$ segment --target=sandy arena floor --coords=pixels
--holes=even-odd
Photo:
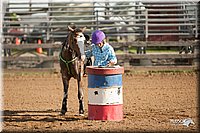
[[[107,132],[111,131],[116,132],[128,131],[132,132],[135,131],[142,132],[151,131],[155,132],[160,131],[173,131],[198,132],[199,128],[198,127],[198,85],[197,76],[194,72],[186,73],[125,73],[123,76],[123,99],[124,103],[123,106],[124,119],[121,121],[92,121],[87,119],[87,103],[87,77],[84,78],[85,110],[85,116],[78,116],[78,104],[76,80],[72,79],[70,82],[68,111],[65,116],[59,116],[63,94],[63,88],[60,73],[38,72],[19,72],[10,71],[4,72],[3,81],[3,96],[4,100],[3,105],[3,131],[26,132],[30,131],[45,132],[66,132],[70,131],[77,132]],[[195,124],[187,127],[180,123],[187,118],[191,118]]]

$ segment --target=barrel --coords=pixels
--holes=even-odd
[[[123,119],[123,102],[122,83],[122,75],[124,72],[124,68],[122,67],[101,67],[103,68],[92,66],[87,66],[86,70],[88,74],[88,119],[91,120],[102,120],[119,121]]]

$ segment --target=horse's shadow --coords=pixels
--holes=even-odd
[[[2,113],[3,118],[3,122],[23,122],[36,121],[47,122],[64,121],[72,121],[85,120],[88,118],[86,117],[75,115],[59,115],[59,111],[50,110],[42,111],[29,111],[25,110],[17,111],[8,110],[4,110]]]

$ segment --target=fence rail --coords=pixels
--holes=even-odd
[[[160,53],[152,54],[151,53],[145,54],[126,54],[128,53],[121,54],[117,54],[117,58],[120,60],[140,59],[166,59],[171,58],[176,59],[174,58],[181,59],[198,59],[199,57],[198,53],[188,54],[178,54],[178,51],[176,54],[172,53],[164,54]],[[111,45],[115,48],[121,47],[125,47],[136,46],[136,47],[141,46],[145,47],[150,46],[148,47],[157,46],[180,46],[178,47],[185,46],[197,46],[197,50],[199,45],[198,42],[192,41],[187,41],[174,42],[170,41],[166,42],[160,41],[162,42],[156,42],[152,41],[146,42],[138,41],[136,42],[117,43],[112,43]],[[23,50],[31,50],[39,48],[59,50],[61,48],[61,44],[40,44],[42,45],[34,44],[28,44],[20,45],[16,46],[15,44],[5,44],[3,45],[4,49]],[[27,57],[11,56],[5,57],[4,56],[3,61],[26,61],[26,60],[30,61],[34,61],[38,60],[43,61],[58,61],[58,56],[53,56],[49,55],[51,56],[43,56]]]
[[[115,42],[115,43],[113,42],[109,44],[111,45],[115,48],[127,46],[141,46],[145,47],[152,46],[166,46],[164,47],[169,46],[197,46],[199,45],[197,41],[176,41],[178,42],[172,41],[147,41],[149,42],[143,41],[136,41],[132,42],[125,42],[127,43],[121,42]],[[44,48],[48,48],[57,49],[61,48],[61,44],[56,44],[52,43],[44,44],[39,45],[34,43],[28,43],[30,44],[25,44],[16,46],[16,44],[2,44],[3,48],[6,49],[16,49],[20,50],[27,49]]]
[[[118,54],[116,55],[118,60],[123,60],[140,59],[195,59],[199,58],[199,54],[198,56],[194,54],[188,54],[190,55],[181,54],[183,55],[179,54],[145,54],[141,55],[135,54]],[[57,56],[43,56],[27,57],[11,56],[7,56],[9,57],[5,57],[1,60],[4,61],[59,61],[59,57]]]

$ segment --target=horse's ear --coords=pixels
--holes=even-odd
[[[75,30],[69,26],[68,25],[68,30],[73,32]]]
[[[80,30],[83,32],[85,31],[87,27],[85,27]]]

